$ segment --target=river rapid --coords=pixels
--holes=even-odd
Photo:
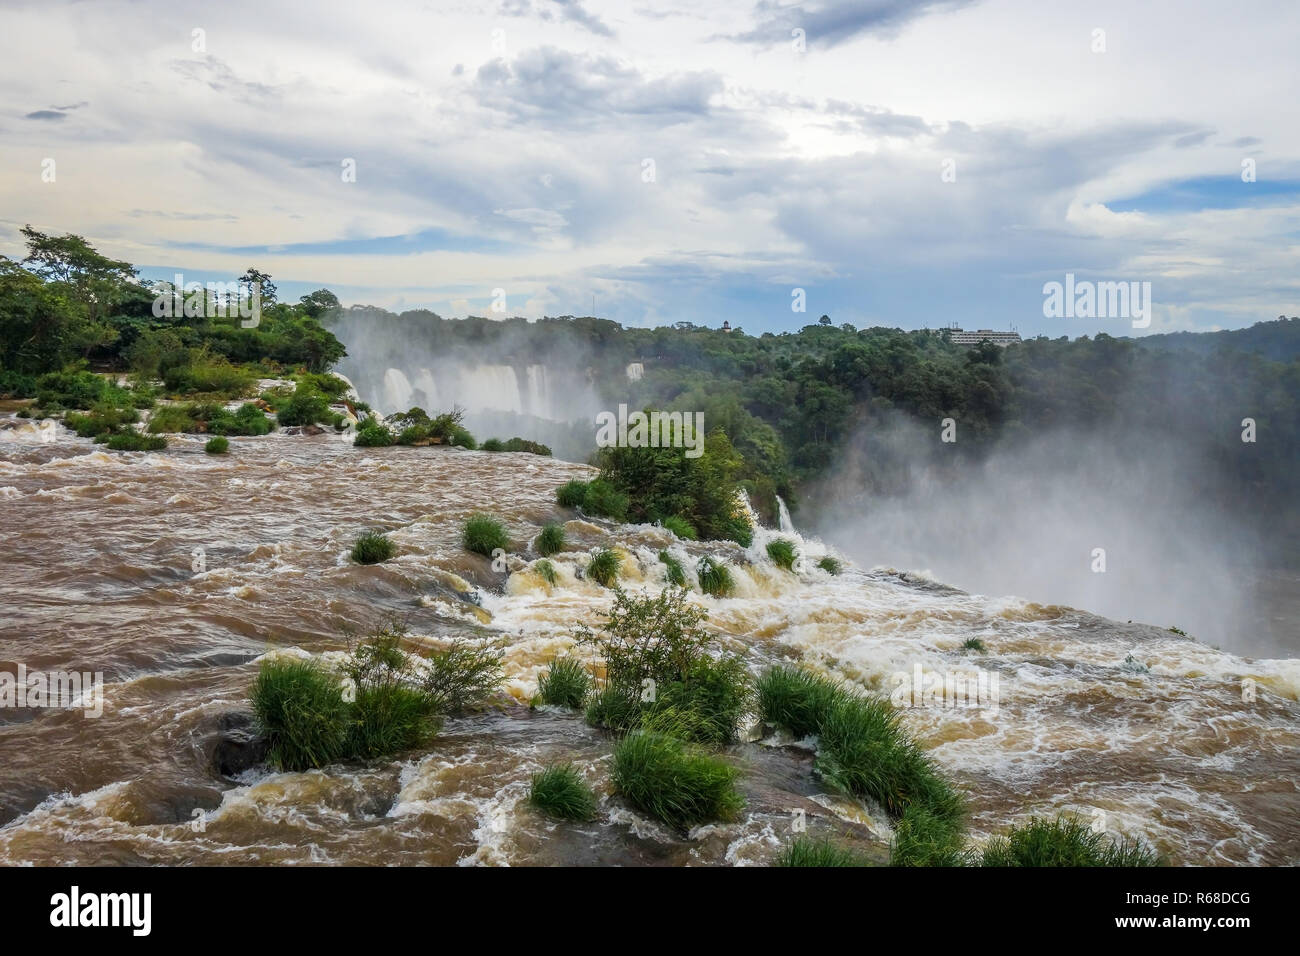
[[[907,571],[847,565],[838,577],[811,566],[796,576],[769,563],[763,545],[777,531],[760,531],[749,551],[729,543],[680,543],[663,529],[586,519],[554,505],[554,489],[589,467],[530,455],[429,448],[358,449],[332,435],[232,438],[229,456],[206,456],[200,436],[174,436],[163,453],[112,453],[57,426],[26,424],[0,431],[0,531],[6,546],[0,593],[0,670],[103,672],[103,715],[73,710],[0,708],[0,864],[764,864],[774,859],[801,816],[811,831],[834,833],[884,860],[891,830],[881,809],[826,793],[813,775],[810,742],[758,736],[732,747],[748,805],[738,822],[676,834],[634,812],[609,793],[610,739],[571,712],[528,706],[542,668],[571,644],[574,624],[595,623],[611,592],[575,576],[591,547],[621,548],[630,589],[664,587],[657,551],[674,548],[689,571],[703,553],[723,554],[737,565],[737,594],[721,601],[695,593],[724,645],[759,671],[774,662],[798,660],[871,691],[894,694],[901,676],[982,673],[998,696],[975,707],[907,699],[905,724],[968,795],[975,844],[1034,814],[1074,811],[1109,831],[1143,837],[1181,864],[1295,864],[1300,862],[1300,660],[1247,660],[1151,625],[1117,623],[1082,610],[962,592]],[[397,613],[419,643],[453,635],[506,638],[507,695],[483,713],[450,720],[428,751],[302,774],[256,769],[225,779],[211,761],[221,715],[248,709],[248,688],[267,653],[339,655],[349,641]],[[555,824],[526,804],[530,775],[550,761],[574,760],[601,796],[601,816],[590,825]],[[504,519],[515,546],[505,573],[460,548],[460,525],[479,509]],[[552,558],[561,576],[553,587],[529,570],[528,541],[550,520],[564,521],[572,552]],[[399,555],[379,566],[357,566],[347,556],[356,535],[373,526],[389,531]],[[810,565],[826,548],[791,531]],[[971,637],[984,642],[985,654],[962,648]]]

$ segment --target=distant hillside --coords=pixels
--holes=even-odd
[[[1143,337],[1135,340],[1144,347],[1195,352],[1202,355],[1225,348],[1256,354],[1275,361],[1289,361],[1300,355],[1300,317],[1279,316],[1277,320],[1259,322],[1249,328],[1202,333],[1184,332],[1159,334]]]

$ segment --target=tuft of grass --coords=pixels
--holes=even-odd
[[[348,746],[351,755],[361,758],[379,757],[417,748],[431,740],[441,727],[441,720],[432,701],[418,689],[393,680],[358,687],[349,729]]]
[[[224,454],[228,452],[229,446],[229,442],[227,438],[223,436],[215,436],[207,441],[204,446],[205,452],[209,454]]]
[[[251,693],[253,709],[258,726],[269,742],[269,760],[281,770],[298,771],[319,767],[345,756],[348,751],[350,709],[344,698],[342,685],[338,677],[314,660],[273,659],[263,662]]]
[[[662,527],[671,532],[677,537],[684,540],[697,540],[699,534],[689,521],[677,515],[673,515],[663,519],[661,523]]]
[[[687,581],[684,570],[680,562],[669,554],[668,550],[661,550],[658,555],[659,561],[665,565],[667,578],[669,585],[675,587],[687,587]]]
[[[758,680],[759,712],[762,719],[801,737],[816,734],[819,743],[814,768],[830,786],[850,795],[875,799],[895,818],[904,818],[904,848],[899,851],[899,860],[938,860],[940,846],[951,850],[950,860],[960,853],[965,806],[961,795],[942,775],[901,725],[901,718],[887,699],[858,694],[831,680],[796,668],[774,667]]]
[[[1187,632],[1176,626],[1171,626],[1166,629],[1170,632],[1180,636],[1187,636]]]
[[[873,865],[866,857],[859,853],[841,846],[828,838],[816,838],[808,836],[800,836],[785,847],[775,861],[774,865],[780,867],[863,867]]]
[[[770,560],[779,567],[792,572],[794,563],[798,556],[794,543],[787,539],[779,538],[771,541],[766,545],[766,552]]]
[[[358,537],[351,550],[350,555],[351,559],[359,564],[370,565],[383,562],[393,557],[396,551],[395,544],[383,533],[376,530],[368,530]]]
[[[838,683],[802,668],[776,666],[768,670],[758,678],[757,687],[760,718],[764,723],[781,727],[797,737],[803,738],[817,733],[822,719],[843,690]]]
[[[737,657],[713,658],[702,654],[690,664],[682,678],[657,688],[657,699],[644,719],[651,722],[660,712],[672,712],[687,721],[682,737],[702,743],[720,745],[731,743],[738,738],[742,719],[749,709],[753,691],[749,673],[742,660]]]
[[[105,444],[110,450],[131,451],[155,451],[165,449],[168,443],[166,439],[160,436],[146,435],[131,431],[127,431],[109,435]]]
[[[987,653],[987,649],[983,641],[978,638],[969,638],[963,642],[962,649],[973,651],[983,654]]]
[[[538,553],[545,558],[564,550],[566,543],[565,531],[561,525],[552,523],[544,526],[536,539],[535,546]]]
[[[476,513],[467,520],[462,531],[462,543],[467,550],[491,558],[494,550],[507,548],[509,541],[505,527],[498,519],[491,515],[483,513]]]
[[[827,555],[822,558],[817,562],[817,566],[833,576],[839,575],[842,569],[842,565],[840,561],[834,557]]]
[[[556,499],[559,506],[572,508],[581,506],[585,498],[589,483],[578,479],[571,479],[557,489]]]
[[[540,559],[534,563],[533,568],[543,579],[548,585],[553,586],[557,583],[557,573],[554,564],[546,559]]]
[[[1001,867],[1149,867],[1166,865],[1165,858],[1140,841],[1124,838],[1117,842],[1103,833],[1096,832],[1079,820],[1061,815],[1051,821],[1035,817],[1026,825],[1013,828],[1006,836],[996,837],[986,845],[981,860],[982,866]]]
[[[612,778],[616,790],[636,808],[673,827],[683,830],[701,823],[735,820],[743,808],[744,799],[734,785],[740,773],[734,766],[669,735],[653,731],[637,730],[620,739],[614,751]]]
[[[642,709],[639,697],[640,688],[632,688],[621,685],[609,684],[594,694],[591,698],[585,710],[584,719],[590,726],[602,728],[617,734],[625,733],[638,725],[642,716]]]
[[[621,562],[618,555],[613,549],[603,548],[592,553],[586,568],[586,576],[607,588],[614,587],[619,577],[621,569]]]
[[[448,648],[428,654],[422,688],[440,713],[460,713],[481,705],[498,690],[504,679],[504,653],[501,641],[481,642],[459,637]]]
[[[529,800],[531,805],[550,816],[561,819],[577,821],[588,821],[594,818],[597,812],[596,796],[571,763],[551,765],[532,776]]]
[[[575,657],[565,656],[553,660],[549,668],[540,676],[538,688],[539,696],[544,703],[575,709],[583,707],[591,688],[592,679],[584,664]]]
[[[734,578],[728,565],[724,562],[717,561],[709,556],[704,556],[697,566],[697,576],[702,591],[716,598],[724,598],[729,596],[734,592],[735,586]]]
[[[895,826],[895,836],[891,847],[890,866],[954,867],[971,865],[974,861],[972,854],[965,848],[962,828],[959,822],[935,813],[923,804],[915,803],[909,806]]]

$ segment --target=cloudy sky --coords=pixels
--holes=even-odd
[[[1024,334],[1139,334],[1126,319],[1045,319],[1043,283],[1064,278],[1151,282],[1155,316],[1147,332],[1236,327],[1300,311],[1300,70],[1295,69],[1300,6],[1292,0],[1235,5],[1210,0],[1062,3],[1031,0],[824,0],[796,5],[766,0],[493,0],[489,2],[96,0],[91,2],[5,0],[0,33],[0,253],[21,257],[20,226],[79,234],[150,276],[229,281],[253,264],[272,274],[290,297],[325,285],[347,302],[433,310],[445,315],[488,314],[497,288],[514,315],[600,314],[629,325],[730,320],[751,332],[793,330],[823,314],[858,325],[1018,328]],[[792,312],[792,289],[804,289],[807,313]]]

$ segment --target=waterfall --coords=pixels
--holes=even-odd
[[[638,362],[627,364],[626,371],[626,376],[629,381],[640,381],[644,374],[644,367],[642,363]]]
[[[783,499],[778,495],[776,499],[778,507],[778,518],[779,530],[784,534],[797,534],[786,505]]]
[[[429,415],[434,416],[448,410],[443,408],[436,383],[431,370],[427,368],[421,368],[415,377],[414,386],[416,391],[422,394],[421,405]]]
[[[383,387],[386,409],[389,414],[408,410],[411,406],[411,401],[413,390],[411,384],[403,372],[394,368],[388,368],[384,374]]]
[[[549,385],[546,366],[535,364],[527,367],[528,393],[528,404],[524,410],[529,414],[540,418],[553,419],[550,398]]]

